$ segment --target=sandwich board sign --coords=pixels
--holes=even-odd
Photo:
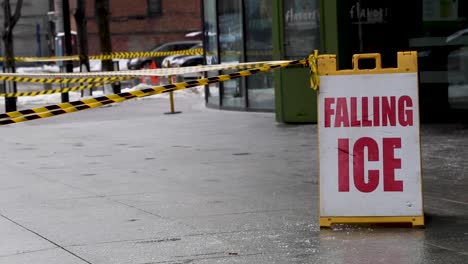
[[[320,88],[318,92],[319,177],[320,197],[320,227],[329,227],[333,224],[378,223],[410,223],[414,226],[424,226],[422,188],[418,91],[417,52],[398,52],[398,68],[382,68],[379,53],[353,55],[353,70],[337,70],[336,55],[322,55],[318,57],[318,72],[320,76]],[[375,60],[375,69],[359,69],[359,62],[361,59]]]

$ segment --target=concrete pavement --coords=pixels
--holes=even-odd
[[[176,115],[164,115],[169,109],[168,99],[151,99],[132,101],[117,105],[2,127],[0,161],[2,167],[0,191],[0,263],[62,264],[67,263],[134,263],[138,264],[161,263],[433,263],[468,263],[468,129],[462,124],[422,125],[422,138],[425,208],[427,224],[426,229],[338,226],[330,230],[319,230],[318,223],[317,139],[316,125],[287,125],[275,123],[273,113],[257,113],[222,111],[205,108],[201,96],[176,97],[176,109],[184,113]]]

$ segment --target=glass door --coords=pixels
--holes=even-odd
[[[220,62],[223,63],[238,63],[243,62],[244,54],[243,23],[242,22],[242,1],[234,0],[224,0],[222,1],[218,1],[218,13]],[[242,108],[246,108],[245,91],[241,79],[236,79],[234,80],[226,81],[222,83],[222,107]]]
[[[216,4],[216,0],[204,0],[203,4],[204,26],[204,36],[205,44],[204,42],[206,65],[219,64],[218,52],[218,38],[217,23]],[[208,105],[216,106],[220,105],[220,83],[214,83],[207,86],[206,91],[206,99]],[[211,71],[207,73],[207,77],[211,77],[219,75],[219,71]]]

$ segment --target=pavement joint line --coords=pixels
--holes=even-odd
[[[2,213],[0,213],[0,216],[3,218],[28,231],[43,239],[59,248],[73,256],[81,260],[86,263],[90,264],[94,264],[80,256],[73,252],[69,250],[57,243],[49,239],[35,231],[21,224],[6,216]]]
[[[81,196],[65,198],[61,198],[44,200],[44,202],[61,201],[80,200],[92,199],[99,198],[108,198],[125,196],[140,195],[154,194],[154,192],[136,192],[135,193],[131,193],[111,194],[98,194],[94,195],[94,194],[87,196]],[[4,189],[8,190],[14,188],[3,188]],[[21,187],[18,187],[14,189],[17,189]],[[1,189],[0,187],[0,192],[2,189],[2,188]],[[68,186],[71,187],[73,186]]]
[[[453,203],[460,204],[467,206],[468,206],[468,203],[460,201],[453,200],[444,198],[438,198],[441,200]]]
[[[59,247],[51,247],[49,248],[45,248],[36,250],[32,250],[24,251],[12,254],[6,255],[0,255],[0,258],[5,258],[9,257],[16,256],[20,255],[33,253],[46,251],[56,249]]]
[[[127,239],[119,240],[105,241],[89,243],[76,244],[72,244],[65,246],[68,247],[83,247],[93,245],[98,245],[115,244],[131,242],[137,243],[138,242],[150,240],[154,240],[161,239],[163,238],[140,238],[136,239]]]
[[[168,220],[172,220],[172,219],[153,213],[137,207],[130,205],[124,203],[113,199],[105,195],[100,194],[75,186],[68,184],[42,176],[38,176],[49,181],[53,182],[58,183],[65,186],[79,190],[90,194],[96,196],[95,198],[100,198],[105,199],[112,202],[126,206],[151,215],[154,216],[159,217],[157,218]]]
[[[62,182],[58,180],[47,178],[49,177],[43,176],[42,176],[33,172],[31,173],[35,175],[38,177],[50,182],[57,183],[67,187],[81,191],[89,194],[90,195],[94,195],[98,197],[100,197],[102,196],[92,191],[87,190],[83,188],[68,184]]]
[[[222,251],[214,251],[216,252],[211,252],[196,254],[188,255],[184,256],[186,255],[177,255],[173,257],[177,258],[186,258],[188,256],[211,256],[219,254],[223,254],[226,252]]]
[[[168,217],[166,217],[137,207],[132,205],[127,204],[117,200],[112,199],[109,197],[105,195],[101,195],[92,191],[87,190],[82,188],[71,185],[55,180],[42,176],[38,176],[49,181],[61,184],[65,186],[83,191],[96,196],[96,198],[100,198],[105,199],[111,202],[125,206],[136,210],[153,216],[164,220],[175,220]],[[195,229],[195,227],[184,223],[179,223],[186,226],[187,227]]]
[[[168,220],[173,220],[171,219],[155,213],[153,213],[149,211],[139,208],[135,206],[124,203],[120,201],[115,200],[108,198],[107,198],[108,200],[125,206],[128,207],[132,208],[137,210],[151,215],[161,219]]]
[[[143,209],[112,199],[104,195],[101,195],[91,191],[78,187],[58,181],[59,180],[50,179],[46,177],[37,175],[39,176],[38,177],[42,178],[48,181],[57,183],[65,186],[83,191],[88,193],[92,195],[96,195],[96,198],[100,198],[105,199],[108,201],[128,207],[136,210],[156,217],[160,219],[169,220],[175,220],[170,218],[159,215]],[[187,227],[195,229],[195,227],[181,222],[179,223]]]
[[[460,201],[444,198],[434,196],[428,195],[430,194],[425,194],[425,198],[427,198],[435,200],[440,200],[452,203],[468,206],[468,203]]]
[[[92,195],[88,196],[82,196],[76,197],[64,198],[52,199],[44,200],[44,202],[64,201],[79,200],[83,200],[99,198],[104,198],[107,196],[101,195]]]
[[[195,254],[193,258],[190,258],[190,256],[174,256],[179,259],[175,263],[174,260],[170,260],[153,262],[147,262],[142,264],[170,264],[177,263],[181,261],[185,262],[189,262],[205,260],[226,259],[230,258],[247,257],[263,255],[265,254],[263,252],[255,253],[250,253],[244,254],[240,253],[232,254],[227,255],[228,253],[229,252],[222,252],[226,255],[215,256],[209,257],[205,257],[199,258]]]
[[[265,229],[247,229],[245,230],[228,231],[216,232],[196,233],[180,236],[181,238],[194,237],[213,236],[225,234],[247,233],[260,232],[265,231]],[[134,242],[136,243],[141,241],[154,240],[160,239],[162,238],[158,238],[152,237],[154,238],[150,238],[128,239],[121,240],[105,241],[85,244],[72,244],[65,246],[68,247],[80,247],[92,245],[113,244],[123,243],[130,242]],[[278,228],[275,228],[271,229],[267,229],[270,231],[284,231],[284,229]]]
[[[243,230],[229,231],[215,232],[211,232],[199,233],[189,234],[184,237],[189,237],[208,236],[212,236],[226,234],[246,233],[261,232],[265,231],[265,229],[264,229],[247,229]],[[282,228],[269,228],[268,231],[284,231],[284,229]]]
[[[292,211],[299,210],[303,210],[306,208],[288,208],[284,209],[268,210],[266,210],[246,211],[246,212],[227,213],[223,214],[214,214],[195,216],[198,217],[204,217],[221,216],[240,215],[247,214],[267,213],[272,212],[277,212]]]
[[[104,195],[101,195],[92,191],[91,191],[78,187],[58,181],[59,180],[50,179],[44,176],[39,176],[38,174],[38,177],[42,178],[48,181],[53,182],[72,188],[97,196],[95,197],[105,199],[111,202],[125,206],[136,210],[156,217],[160,219],[169,220],[173,220],[173,219],[159,215],[143,209],[139,208],[135,206],[124,203],[123,202],[112,199],[111,198]],[[195,227],[182,223],[184,225],[190,228],[195,228]]]
[[[267,230],[265,229],[246,229],[244,230],[227,231],[215,232],[209,232],[197,233],[187,234],[179,237],[183,239],[186,238],[195,237],[214,236],[226,234],[237,234],[248,233],[263,232]],[[153,240],[157,240],[162,238],[163,237],[157,238],[159,237],[155,237],[151,238],[146,238],[128,239],[118,240],[106,241],[90,243],[76,244],[70,244],[65,246],[68,247],[82,247],[92,245],[93,245],[116,244],[130,242],[134,242],[136,243],[142,241]],[[269,228],[268,231],[285,231],[285,229],[283,228]]]
[[[457,254],[464,255],[468,256],[468,252],[463,252],[455,250],[445,247],[434,244],[429,242],[425,242],[425,244],[441,249],[446,250],[450,252],[456,253]]]
[[[447,208],[435,206],[434,205],[430,205],[424,204],[424,208],[427,209],[429,208],[439,210],[437,211],[442,211],[447,210]],[[426,209],[424,212],[425,216],[426,214],[427,216],[428,212]],[[436,199],[438,198],[433,198]],[[426,197],[425,198],[426,200]]]
[[[108,200],[128,207],[147,214],[154,216],[160,219],[175,221],[177,221],[176,219],[172,219],[171,217],[167,217],[153,213],[144,209],[139,208],[135,206],[131,205],[115,200],[108,198],[107,198]],[[196,229],[196,227],[185,223],[178,220],[178,224],[185,226],[189,228]]]

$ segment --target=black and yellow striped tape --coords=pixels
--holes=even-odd
[[[90,56],[89,59],[94,60],[98,60],[121,59],[130,59],[134,58],[155,57],[164,57],[174,55],[202,55],[203,53],[203,48],[195,48],[197,49],[192,49],[175,51],[153,52],[116,52],[109,54],[103,54],[94,56]]]
[[[82,83],[93,83],[100,82],[118,81],[122,80],[126,78],[136,78],[133,76],[113,76],[99,77],[65,78],[58,77],[52,78],[39,78],[29,77],[5,76],[0,75],[0,81],[7,81],[20,82],[35,83],[58,84]]]
[[[196,48],[198,49],[193,49],[173,51],[153,52],[115,52],[108,54],[104,54],[88,56],[88,59],[93,60],[99,60],[122,59],[142,58],[147,57],[164,57],[174,55],[203,55],[203,48]],[[69,56],[37,57],[15,57],[15,61],[22,62],[37,62],[60,61],[77,61],[81,58],[78,54],[73,56]],[[0,57],[0,61],[4,61],[7,59],[4,57]]]
[[[112,84],[116,82],[128,80],[135,78],[133,77],[124,77],[120,78],[117,78],[117,79],[100,82],[96,82],[85,85],[69,87],[60,88],[56,89],[45,90],[35,91],[31,91],[12,93],[2,93],[1,92],[0,97],[11,97],[32,96],[49,95],[57,93],[64,93],[84,90],[93,88],[108,84]]]
[[[114,52],[109,54],[105,54],[93,55],[87,57],[88,59],[93,60],[125,59],[139,58],[150,57],[164,57],[172,55],[203,55],[203,48],[198,48],[194,49],[182,50],[176,51],[154,52]],[[81,59],[85,59],[85,56],[75,55],[70,56],[61,56],[39,57],[15,57],[15,61],[22,62],[43,62],[66,61],[77,61]],[[250,56],[271,56],[271,50],[250,50],[244,53]],[[240,56],[243,54],[240,52],[225,52],[220,54],[220,56]],[[218,55],[217,53],[209,52],[206,54],[209,56]],[[7,59],[4,57],[0,57],[0,61],[4,61]]]
[[[83,90],[92,88],[107,84],[111,84],[115,82],[128,80],[140,77],[136,75],[134,76],[110,76],[116,78],[109,79],[105,78],[103,81],[101,77],[96,78],[97,81],[93,83],[85,85],[47,90],[33,91],[20,92],[14,93],[0,93],[0,97],[12,97],[31,96],[48,95],[58,93],[63,93]],[[28,77],[15,77],[9,76],[6,80],[10,80],[14,78],[17,78],[18,82],[39,82],[50,83],[53,81],[54,84],[66,79],[35,78]],[[232,65],[224,67],[223,70],[248,69],[262,67],[267,63],[253,63],[255,64],[237,65]],[[177,70],[177,68],[168,68],[167,75],[175,75],[180,74]],[[74,81],[68,81],[70,83],[76,83],[82,80],[90,80],[94,78],[88,78],[72,79]],[[61,75],[51,74],[51,77],[59,78],[57,77]],[[2,80],[3,75],[2,77],[0,73],[0,80]],[[206,68],[210,66],[202,66]],[[112,71],[107,73],[112,74]],[[65,84],[67,81],[63,81]]]
[[[276,63],[274,62],[253,62],[255,63],[228,64],[206,65],[183,67],[154,69],[134,70],[121,71],[99,72],[86,72],[64,73],[31,73],[27,74],[13,73],[0,73],[0,81],[24,82],[35,83],[58,84],[81,83],[104,82],[135,78],[145,76],[157,76],[180,75],[190,73],[208,71],[245,69],[256,68],[260,67],[266,64]]]
[[[86,99],[67,103],[63,103],[13,112],[8,112],[0,115],[0,125],[10,124],[45,118],[79,111],[98,107],[109,104],[121,102],[135,98],[149,96],[203,85],[207,85],[211,83],[216,83],[248,76],[262,72],[266,72],[276,68],[282,68],[294,65],[307,65],[307,59],[299,60],[275,64],[267,64],[261,67],[223,75],[203,79],[172,84],[128,92],[103,96],[99,97]]]

